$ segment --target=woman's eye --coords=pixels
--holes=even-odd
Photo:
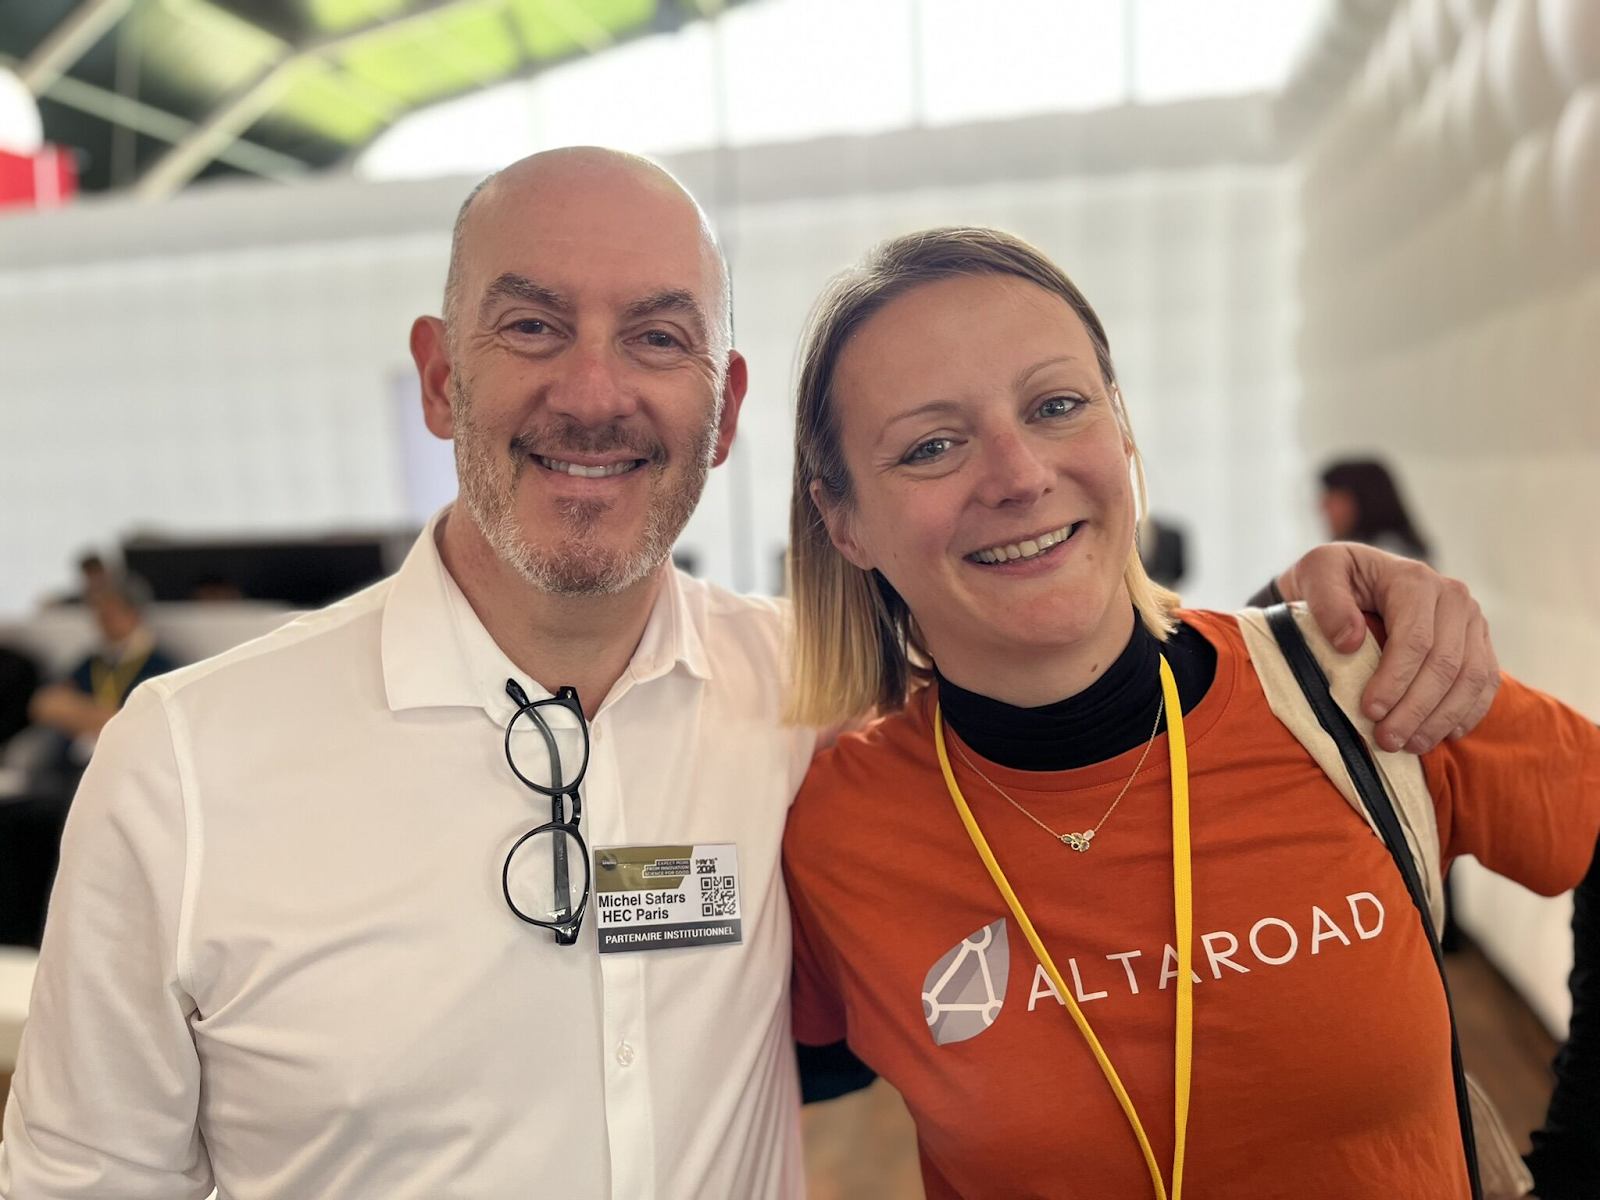
[[[1047,399],[1041,403],[1037,411],[1039,416],[1048,418],[1059,417],[1068,415],[1078,407],[1082,402],[1079,398],[1070,396],[1055,396]]]
[[[906,455],[905,462],[918,462],[929,461],[938,457],[947,451],[954,444],[951,438],[931,438],[917,445]]]

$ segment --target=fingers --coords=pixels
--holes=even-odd
[[[1434,705],[1430,703],[1425,711],[1416,711],[1415,705],[1428,698],[1435,702],[1447,692],[1451,679],[1425,681],[1422,690],[1411,693],[1435,647],[1440,578],[1428,571],[1387,589],[1377,605],[1388,632],[1378,665],[1362,697],[1362,712],[1379,723],[1380,745],[1388,751],[1401,748]],[[1452,657],[1459,663],[1465,635],[1465,621],[1455,628],[1455,642],[1445,649],[1446,662]],[[1412,706],[1402,709],[1401,704],[1409,695]],[[1435,670],[1445,663],[1435,660]]]
[[[1488,712],[1501,683],[1501,673],[1486,620],[1480,616],[1474,624],[1479,633],[1480,643],[1477,649],[1486,665],[1487,683],[1478,696],[1468,707],[1467,714],[1456,727],[1450,736],[1458,738],[1463,737],[1475,727]]]
[[[1454,654],[1443,647],[1456,641],[1453,625],[1456,606],[1442,601],[1437,610],[1436,643],[1416,680],[1388,718],[1394,728],[1379,728],[1378,740],[1386,749],[1399,744],[1413,754],[1424,754],[1468,719],[1490,681],[1483,619],[1475,612],[1470,615]],[[1405,727],[1418,714],[1422,714],[1412,730]],[[1436,698],[1433,693],[1442,681],[1446,684]]]
[[[1368,547],[1337,543],[1308,552],[1284,575],[1278,586],[1288,599],[1304,599],[1323,633],[1339,650],[1348,653],[1360,647],[1365,635],[1363,610],[1378,611],[1387,629],[1387,640],[1377,668],[1363,696],[1362,710],[1377,723],[1376,736],[1383,749],[1424,753],[1448,735],[1461,736],[1486,715],[1499,684],[1498,664],[1481,610],[1465,586],[1416,563]]]
[[[1363,643],[1366,631],[1357,590],[1358,583],[1365,590],[1365,584],[1355,559],[1345,544],[1334,544],[1313,549],[1300,559],[1280,583],[1280,590],[1287,599],[1303,599],[1321,631],[1338,650],[1345,653],[1353,652]]]

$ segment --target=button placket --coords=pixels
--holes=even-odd
[[[613,1196],[654,1200],[656,1176],[655,1132],[646,1055],[647,1043],[644,1008],[645,972],[642,954],[599,955],[602,992],[606,1121]],[[593,846],[629,845],[624,799],[617,788],[618,772],[609,729],[613,715],[609,710],[599,714],[590,729],[592,802],[586,789],[586,812],[595,813]]]

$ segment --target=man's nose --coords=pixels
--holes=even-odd
[[[583,425],[600,426],[628,417],[637,410],[637,401],[627,381],[625,367],[613,347],[596,342],[578,342],[560,359],[558,374],[547,394],[549,410]]]

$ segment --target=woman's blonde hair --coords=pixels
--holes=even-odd
[[[1007,275],[1022,278],[1063,299],[1086,326],[1121,431],[1130,449],[1136,482],[1138,516],[1146,510],[1144,470],[1116,379],[1104,326],[1078,288],[1041,252],[1015,236],[985,227],[946,227],[900,236],[878,245],[857,265],[832,280],[810,314],[802,343],[798,385],[789,569],[796,625],[787,718],[798,724],[826,725],[902,706],[914,682],[928,678],[930,661],[923,638],[906,603],[883,575],[855,567],[834,547],[810,486],[815,480],[832,504],[850,505],[851,482],[842,451],[834,382],[840,357],[852,334],[888,303],[921,284],[958,276]],[[1131,547],[1123,579],[1144,625],[1160,640],[1169,635],[1178,596],[1148,579],[1135,545]]]

